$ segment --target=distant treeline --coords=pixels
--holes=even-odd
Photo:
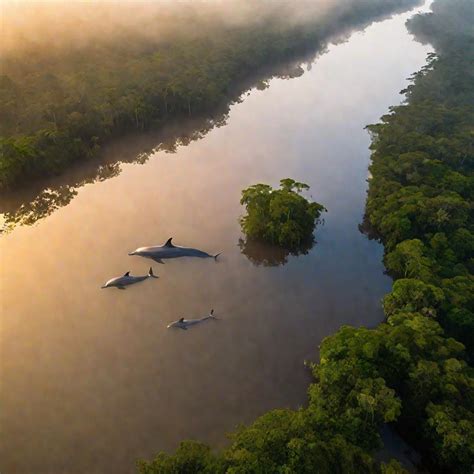
[[[152,34],[145,36],[131,34],[85,43],[74,48],[61,49],[59,37],[50,52],[46,49],[10,53],[2,58],[0,81],[0,191],[36,177],[56,174],[72,162],[93,156],[107,139],[130,130],[141,130],[162,125],[172,118],[210,113],[219,105],[235,98],[237,86],[262,67],[313,51],[332,35],[398,8],[415,4],[419,0],[363,0],[347,0],[322,22],[317,18],[295,24],[277,16],[270,16],[263,22],[209,25],[189,24],[190,33],[155,39]]]
[[[184,441],[173,456],[161,452],[152,462],[139,462],[140,472],[148,474],[165,473],[398,473],[407,472],[395,461],[381,466],[372,456],[381,445],[379,433],[383,423],[393,423],[408,442],[421,453],[424,466],[431,473],[472,474],[474,464],[474,371],[468,363],[473,357],[474,285],[473,272],[474,236],[473,214],[474,126],[474,2],[470,0],[434,0],[432,14],[417,15],[408,25],[413,32],[420,32],[437,46],[437,56],[430,55],[427,66],[413,76],[405,104],[392,108],[379,124],[368,127],[373,135],[373,159],[367,206],[368,219],[386,245],[386,265],[396,279],[392,290],[382,301],[387,320],[375,329],[344,327],[322,342],[319,363],[311,366],[315,380],[309,389],[309,405],[298,410],[273,410],[232,434],[230,447],[216,455],[204,444]]]

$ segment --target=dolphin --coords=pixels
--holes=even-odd
[[[167,327],[168,329],[172,328],[176,328],[186,330],[190,327],[196,325],[210,319],[218,320],[217,319],[213,314],[214,312],[213,308],[208,315],[204,317],[197,319],[189,319],[189,320],[182,318],[169,324]]]
[[[161,246],[140,247],[127,255],[137,255],[151,259],[159,263],[164,263],[162,260],[183,257],[188,257],[211,258],[217,259],[220,254],[212,255],[198,249],[176,246],[172,244],[172,238],[170,238]]]
[[[158,278],[158,276],[155,276],[153,272],[152,267],[150,267],[148,274],[143,276],[131,276],[129,271],[124,274],[124,275],[120,277],[116,277],[109,280],[101,287],[103,289],[113,287],[124,290],[126,286],[134,284],[145,280],[149,278]]]

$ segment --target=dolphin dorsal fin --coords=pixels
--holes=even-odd
[[[168,239],[164,245],[166,247],[174,247],[174,245],[172,243],[172,237]]]
[[[184,317],[183,317],[179,319],[179,322],[183,322],[184,321]]]
[[[127,271],[123,276],[125,277],[130,276],[130,271]]]

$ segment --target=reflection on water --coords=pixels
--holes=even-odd
[[[59,208],[68,205],[77,194],[77,190],[85,185],[103,181],[118,176],[122,170],[122,164],[128,163],[143,164],[152,156],[160,152],[175,153],[178,149],[203,138],[213,129],[226,125],[231,106],[241,102],[244,96],[241,90],[250,89],[264,90],[269,87],[270,78],[289,79],[301,76],[304,72],[301,62],[303,57],[289,63],[273,65],[262,70],[257,76],[266,75],[265,79],[250,79],[239,87],[236,98],[215,111],[211,117],[186,118],[167,125],[160,131],[131,135],[106,146],[99,158],[83,163],[77,163],[69,170],[59,177],[37,182],[24,190],[3,193],[0,203],[0,233],[7,233],[19,225],[31,225],[50,215]],[[310,64],[325,46],[314,53],[304,56],[304,60]]]
[[[383,274],[383,248],[357,231],[365,203],[369,137],[364,130],[397,101],[408,76],[422,66],[428,48],[413,42],[403,25],[407,15],[401,15],[354,34],[348,42],[329,48],[312,69],[291,80],[272,79],[264,90],[255,90],[206,126],[195,121],[188,131],[171,127],[167,137],[150,134],[128,138],[108,146],[101,161],[92,161],[70,170],[67,175],[24,192],[2,206],[12,217],[25,202],[38,202],[22,208],[23,218],[31,223],[39,216],[45,217],[32,226],[18,226],[0,238],[0,300],[2,305],[0,332],[0,471],[7,473],[125,474],[133,471],[136,458],[153,456],[158,450],[173,450],[181,439],[194,438],[220,446],[226,443],[225,433],[274,407],[296,407],[305,402],[309,378],[302,361],[317,358],[316,348],[320,340],[344,324],[375,326],[383,316],[379,299],[390,289],[391,280]],[[327,206],[326,223],[316,229],[317,245],[306,248],[307,254],[294,257],[243,242],[239,223],[241,190],[258,181],[274,185],[287,175],[309,184],[315,200]],[[183,245],[222,253],[217,263],[209,259],[177,259],[153,268],[160,278],[152,285],[136,285],[125,291],[104,291],[99,288],[111,275],[147,273],[150,262],[126,254],[141,245],[160,244],[172,235]],[[205,315],[213,307],[221,320],[216,324],[199,325],[191,331],[169,331],[165,326],[175,319]]]
[[[202,139],[212,129],[226,125],[230,108],[241,101],[253,88],[262,91],[268,88],[271,79],[293,79],[303,76],[306,64],[308,72],[317,57],[327,52],[329,41],[333,44],[341,44],[348,40],[354,28],[367,26],[370,22],[356,17],[347,19],[347,25],[339,25],[340,30],[331,35],[328,41],[319,43],[314,51],[305,53],[289,61],[266,66],[242,83],[235,85],[232,99],[207,117],[185,118],[167,125],[161,131],[142,134],[135,134],[119,139],[115,139],[111,145],[106,145],[100,156],[87,162],[77,163],[59,177],[40,180],[23,190],[3,193],[0,200],[0,234],[9,232],[18,225],[30,225],[50,215],[59,208],[68,205],[77,194],[77,190],[84,185],[102,181],[119,175],[122,168],[121,164],[128,163],[144,164],[149,157],[161,151],[174,154],[179,147],[188,145],[193,141]]]
[[[110,163],[112,164],[100,165],[97,170],[97,175],[93,178],[85,179],[79,184],[74,187],[66,185],[60,185],[55,188],[47,188],[41,191],[33,200],[21,204],[19,208],[14,211],[5,211],[3,215],[4,223],[4,231],[12,230],[16,225],[31,225],[40,219],[47,217],[59,208],[68,205],[78,192],[78,188],[86,184],[105,180],[119,175],[121,169],[119,163]]]
[[[116,140],[113,144],[106,146],[100,158],[83,164],[75,164],[72,170],[66,171],[61,177],[45,180],[44,184],[40,182],[36,183],[29,188],[18,192],[5,193],[0,202],[0,221],[3,225],[1,231],[8,232],[18,225],[30,225],[50,215],[59,208],[68,205],[77,194],[79,189],[85,185],[103,181],[117,176],[121,173],[123,164],[128,163],[142,164],[146,163],[149,157],[159,152],[175,153],[179,147],[188,145],[192,142],[201,139],[213,128],[225,125],[228,117],[229,106],[216,118],[206,118],[187,120],[186,124],[175,123],[167,126],[160,132],[131,136],[122,140]]]
[[[365,213],[361,221],[358,225],[358,228],[361,233],[362,234],[366,236],[369,240],[376,240],[381,241],[380,236],[376,231],[371,224],[367,215]]]
[[[307,255],[314,245],[316,241],[312,240],[304,243],[296,250],[290,250],[274,245],[269,244],[261,241],[247,238],[239,238],[238,245],[242,252],[254,265],[259,266],[260,265],[269,267],[274,266],[285,265],[288,261],[289,256],[298,256]]]

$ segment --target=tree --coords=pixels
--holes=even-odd
[[[435,316],[439,307],[444,299],[443,291],[439,288],[433,285],[427,284],[419,280],[413,279],[399,279],[394,283],[392,291],[383,298],[383,305],[386,316],[389,316],[397,312],[420,312],[425,315],[431,316]]]
[[[310,202],[299,194],[304,190],[309,190],[308,185],[287,178],[280,181],[280,189],[274,190],[271,186],[264,184],[256,184],[242,191],[241,204],[245,206],[247,214],[240,219],[242,229],[248,238],[262,240],[292,250],[296,250],[302,246],[306,246],[307,242],[312,241],[312,235],[317,221],[322,213],[327,210],[320,204],[315,202]]]
[[[433,279],[432,270],[432,263],[429,258],[425,256],[425,245],[418,239],[406,240],[397,245],[395,249],[386,255],[385,259],[386,267],[396,275],[400,277],[419,279],[427,282]]]

